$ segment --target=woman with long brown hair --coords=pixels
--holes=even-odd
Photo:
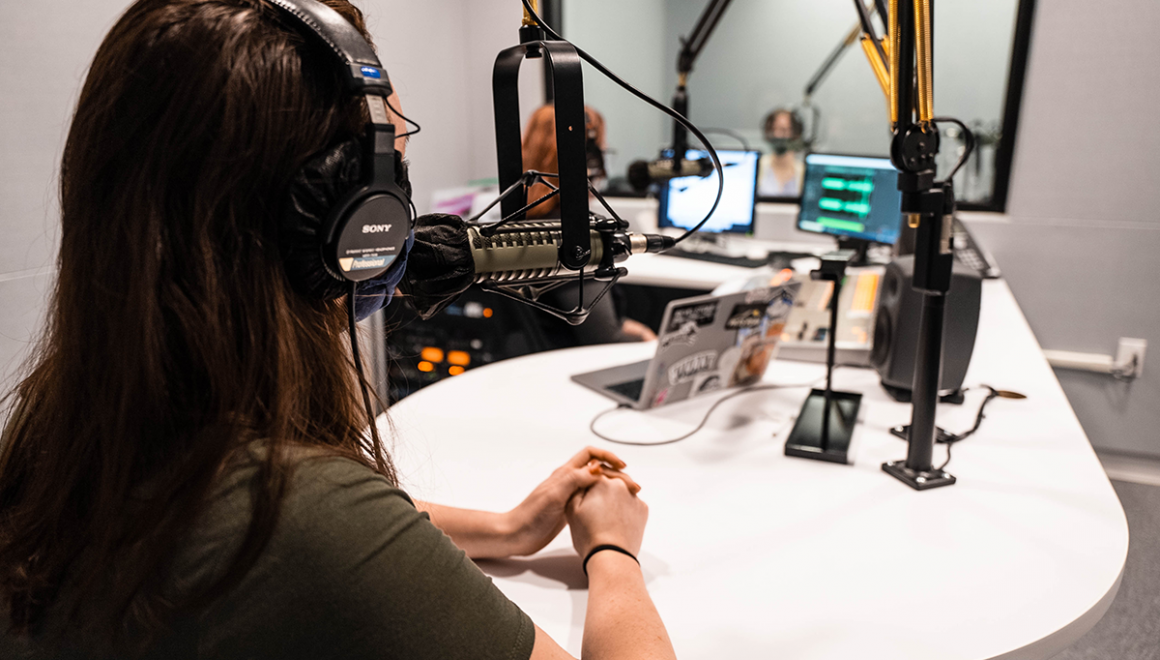
[[[554,106],[549,104],[540,107],[530,116],[523,135],[522,152],[524,169],[554,174],[558,171],[558,158]],[[607,148],[605,122],[603,115],[592,107],[585,106],[586,151],[588,155],[590,179],[607,176],[603,169],[603,152]],[[559,197],[550,197],[528,211],[527,215],[532,218],[559,217]],[[552,192],[545,184],[537,183],[530,187],[528,193],[528,203],[538,200]]]
[[[539,324],[552,348],[566,348],[585,345],[656,340],[656,334],[646,325],[629,317],[618,308],[620,299],[615,286],[612,291],[591,309],[589,316],[583,324],[574,326],[554,318],[543,316]],[[558,171],[558,156],[556,140],[555,109],[553,105],[544,105],[534,111],[527,123],[522,139],[522,156],[525,169],[554,174]],[[605,177],[603,153],[606,148],[606,127],[603,115],[591,106],[585,106],[585,124],[589,180]],[[531,218],[559,218],[559,196],[546,197],[552,192],[545,184],[537,183],[528,188],[528,203],[548,197],[526,213]],[[577,303],[579,286],[575,284],[568,284],[545,294],[545,301],[559,309],[572,309]],[[591,282],[584,286],[584,299],[593,300],[604,287],[603,283]]]
[[[304,165],[361,135],[370,103],[344,93],[340,71],[267,0],[137,0],[110,31],[91,66],[70,129],[61,167],[62,236],[49,320],[25,378],[6,400],[12,411],[0,442],[0,658],[568,658],[467,559],[534,554],[569,524],[592,581],[584,653],[605,657],[671,657],[672,651],[635,561],[648,512],[618,457],[592,448],[580,452],[509,512],[492,514],[414,502],[400,488],[388,453],[369,430],[346,328],[348,309],[340,283],[293,274],[298,252],[286,229],[287,190]],[[345,0],[325,1],[368,38],[362,14]]]

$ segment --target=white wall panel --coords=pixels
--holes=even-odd
[[[1114,354],[1118,337],[1143,337],[1160,346],[1160,213],[1155,197],[1160,176],[1160,133],[1154,111],[1160,104],[1160,77],[1155,73],[1160,57],[1160,4],[1150,0],[1038,0],[1007,215],[1001,222],[973,224],[981,240],[995,253],[1014,292],[1043,348]],[[1060,370],[1056,372],[1083,426],[1096,448],[1160,456],[1160,369],[1149,363],[1141,380],[1124,384],[1108,377]]]

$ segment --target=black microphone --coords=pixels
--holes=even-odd
[[[474,283],[493,288],[534,284],[539,285],[576,280],[581,274],[567,268],[560,262],[559,247],[563,241],[561,221],[528,221],[514,222],[482,231],[486,226],[469,225],[457,216],[434,214],[416,219],[414,244],[408,256],[407,270],[400,287],[421,318],[429,319],[455,300]],[[614,274],[617,269],[611,265],[620,262],[635,254],[663,252],[675,245],[675,239],[670,236],[628,233],[614,220],[596,219],[589,230],[591,255],[582,275],[587,279]]]
[[[562,227],[560,221],[524,221],[503,226],[490,236],[483,235],[477,226],[468,226],[467,230],[473,265],[477,283],[489,282],[502,283],[576,277],[575,271],[567,269],[559,260]],[[669,236],[639,234],[616,231],[610,228],[592,228],[589,233],[591,253],[585,272],[596,272],[605,262],[606,251],[611,251],[611,261],[615,263],[623,261],[632,255],[667,250],[675,244],[675,239]]]
[[[664,158],[651,161],[638,160],[630,164],[627,171],[627,178],[630,184],[635,190],[640,191],[647,189],[650,184],[666,181],[673,178],[692,176],[705,177],[714,171],[713,163],[710,158],[706,157],[695,160],[682,159],[678,167],[676,159],[670,158]]]

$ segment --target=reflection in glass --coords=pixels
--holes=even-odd
[[[690,118],[700,126],[724,128],[764,151],[758,192],[764,197],[795,197],[800,194],[800,178],[790,187],[786,160],[775,166],[779,142],[768,142],[767,120],[776,108],[795,111],[812,143],[807,151],[887,157],[890,141],[886,102],[867,61],[856,45],[846,51],[806,106],[802,95],[805,84],[857,20],[850,0],[735,0],[722,18],[689,78]],[[940,3],[935,28],[935,113],[959,117],[977,131],[981,148],[956,177],[956,192],[961,200],[986,202],[994,186],[994,166],[1006,90],[1018,0],[976,0]],[[705,6],[705,0],[565,0],[562,21],[566,35],[644,91],[665,101],[676,87],[676,65],[680,36],[689,32]],[[614,184],[631,161],[654,159],[671,141],[671,125],[667,118],[595,76],[586,77],[585,100],[601,108],[609,119],[608,145],[618,153],[606,163]],[[962,147],[953,127],[943,126],[940,172],[948,172]],[[737,140],[713,134],[717,147],[731,147]],[[790,147],[799,173],[805,148]],[[815,124],[813,109],[821,114]]]
[[[767,114],[763,122],[763,133],[770,152],[761,157],[758,179],[758,194],[763,197],[796,197],[800,195],[801,185],[804,169],[802,154],[805,146],[803,140],[804,122],[796,111],[786,108],[778,108]]]

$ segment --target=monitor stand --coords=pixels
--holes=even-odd
[[[850,267],[860,267],[868,265],[867,254],[871,242],[866,240],[842,236],[836,237],[839,250],[852,250],[855,254],[847,265]]]
[[[692,251],[711,252],[724,255],[728,253],[728,241],[721,233],[706,233],[698,232],[690,237],[688,246]]]

